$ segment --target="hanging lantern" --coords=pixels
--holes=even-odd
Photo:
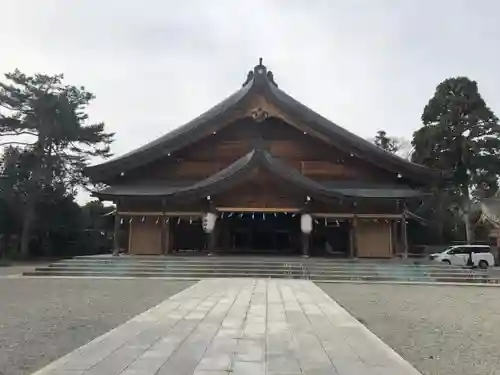
[[[189,224],[192,224],[193,220],[192,221],[192,217],[189,217]]]
[[[262,219],[265,220],[265,213],[262,213]]]
[[[306,234],[310,234],[312,231],[313,227],[313,223],[311,215],[307,214],[302,214],[301,217],[301,231]]]
[[[254,218],[254,213],[252,213],[252,221]]]
[[[217,217],[218,216],[213,213],[209,212],[203,216],[202,221],[202,226],[205,233],[212,233],[214,229],[216,223]]]
[[[274,217],[277,217],[277,215],[275,211],[274,213]]]
[[[123,225],[124,221],[124,220],[122,217],[120,220],[120,225]]]

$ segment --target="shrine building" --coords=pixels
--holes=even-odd
[[[408,253],[407,226],[412,209],[421,205],[427,187],[442,178],[442,172],[415,164],[383,150],[316,113],[283,91],[261,60],[248,76],[239,90],[197,118],[157,139],[127,154],[88,168],[85,172],[93,181],[108,186],[94,194],[100,199],[115,202],[115,248],[124,248],[129,254],[168,255],[185,251],[194,251],[225,254],[265,254],[388,258]]]

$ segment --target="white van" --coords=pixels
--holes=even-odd
[[[485,245],[458,245],[456,246],[452,246],[439,253],[435,253],[430,255],[431,260],[452,265],[462,266],[466,266],[469,258],[469,254],[472,254],[473,265],[482,269],[484,269],[495,265],[494,257],[489,246]]]

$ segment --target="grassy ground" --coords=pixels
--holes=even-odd
[[[5,277],[0,279],[0,375],[20,375],[29,374],[45,365],[126,321],[136,315],[154,306],[192,284],[191,282],[151,280],[125,280],[14,278]]]
[[[500,374],[500,288],[493,287],[417,286],[361,284],[318,284],[321,288],[425,375],[487,375]]]

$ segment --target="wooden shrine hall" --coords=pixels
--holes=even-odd
[[[239,90],[197,118],[146,145],[120,157],[88,168],[85,172],[93,181],[108,186],[94,194],[100,199],[116,203],[115,234],[115,249],[122,248],[130,254],[170,254],[182,251],[240,254],[255,253],[358,257],[391,257],[408,252],[407,223],[413,209],[421,204],[428,186],[442,178],[442,173],[410,162],[383,150],[326,119],[294,99],[278,87],[273,75],[261,62],[250,72]]]

